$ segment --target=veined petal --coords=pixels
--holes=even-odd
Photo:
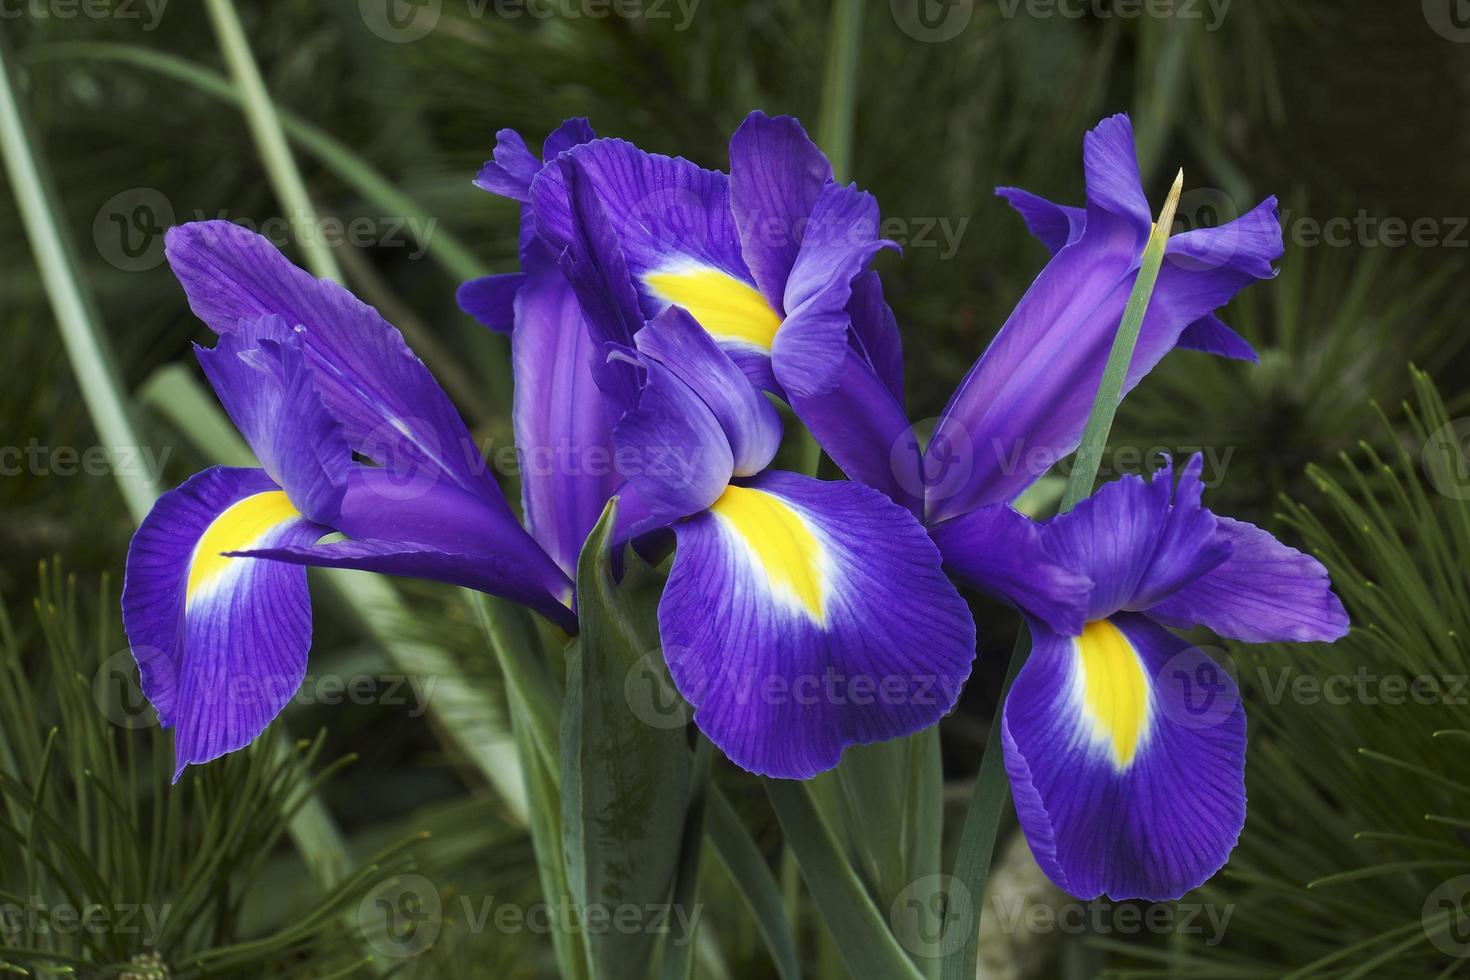
[[[946,567],[965,584],[1004,599],[1063,635],[1076,635],[1082,631],[1091,592],[1091,579],[1057,562],[1047,550],[1045,539],[1052,529],[1029,519],[1005,504],[986,507],[930,528],[930,534],[942,553]]]
[[[819,197],[833,176],[830,163],[807,135],[798,121],[788,115],[772,118],[757,110],[749,114],[730,140],[730,194],[733,216],[739,233],[743,255],[760,290],[771,306],[783,313],[787,281],[793,269],[806,226]]]
[[[1130,474],[1106,485],[1069,512],[1053,519],[1048,526],[1048,550],[1060,564],[1092,580],[1093,586],[1086,618],[1102,619],[1120,610],[1144,611],[1224,562],[1231,554],[1231,543],[1217,533],[1218,519],[1200,504],[1202,457],[1197,453],[1187,465],[1175,494],[1172,465],[1164,465],[1147,481]]]
[[[841,372],[852,320],[847,310],[853,283],[879,249],[897,246],[878,237],[879,212],[875,198],[851,185],[829,184],[821,194],[812,211],[785,289],[784,304],[786,315],[772,343],[772,364],[776,379],[789,394],[816,395],[831,389]]]
[[[1081,236],[1073,238],[1075,212],[1066,213],[1069,237],[1024,296],[996,338],[958,387],[936,430],[936,443],[965,448],[968,479],[957,493],[929,502],[930,519],[943,520],[991,503],[1009,502],[1078,444],[1132,287],[1150,226],[1149,211],[1140,186],[1127,117],[1113,117],[1088,135],[1084,151],[1089,195]],[[1251,281],[1272,276],[1271,263],[1282,251],[1273,198],[1229,225],[1182,234],[1171,240],[1123,386],[1126,395],[1193,326],[1190,344],[1245,358],[1249,345],[1203,320]],[[1060,219],[1054,215],[1040,226],[1044,237],[1054,244],[1060,235]],[[1031,224],[1038,221],[1039,199],[1026,199],[1023,211]]]
[[[351,449],[385,466],[431,473],[480,494],[510,512],[473,439],[451,402],[399,333],[376,312],[338,284],[317,279],[288,261],[268,240],[228,221],[207,221],[177,226],[168,232],[166,253],[195,313],[220,335],[235,332],[242,321],[253,322],[266,315],[278,316],[292,327],[300,327],[301,347],[329,413],[341,423]]]
[[[753,772],[784,778],[806,778],[834,766],[846,745],[890,739],[929,727],[953,706],[974,657],[974,626],[966,605],[943,574],[938,553],[913,515],[870,488],[850,482],[822,482],[792,474],[770,472],[727,491],[710,509],[676,525],[677,552],[658,612],[664,649],[675,684],[695,709],[695,722],[733,762]]]
[[[729,443],[733,459],[733,476],[752,476],[765,469],[774,457],[781,441],[782,427],[779,415],[772,404],[754,387],[731,359],[688,313],[679,308],[671,307],[648,324],[636,337],[638,350],[659,361],[695,392],[717,420]]]
[[[1317,560],[1276,540],[1271,534],[1251,524],[1221,517],[1217,519],[1221,536],[1232,545],[1229,559],[1148,609],[1148,615],[1181,628],[1202,625],[1225,637],[1251,642],[1310,641],[1333,641],[1344,635],[1350,626],[1345,609],[1332,591],[1327,571]]]
[[[283,488],[294,505],[310,519],[323,524],[334,524],[339,516],[342,497],[352,457],[341,427],[329,414],[315,386],[314,372],[306,365],[298,335],[279,317],[268,315],[241,325],[237,331],[222,336],[214,349],[195,347],[196,357],[228,413],[270,477]]]
[[[901,407],[904,403],[904,366],[900,334],[896,319],[884,296],[880,278],[875,271],[869,270],[859,274],[852,282],[852,294],[848,304],[848,312],[853,330],[852,344]]]
[[[312,618],[304,568],[226,555],[240,549],[307,544],[331,530],[305,519],[263,470],[213,467],[161,496],[133,537],[127,561],[122,603],[125,629],[140,670],[143,689],[164,727],[175,728],[176,779],[186,765],[205,762],[250,743],[283,708],[304,679]]]
[[[1201,884],[1226,862],[1245,820],[1245,716],[1232,678],[1203,654],[1142,615],[1126,613],[1089,624],[1080,637],[1063,637],[1034,622],[1032,653],[1015,682],[1003,711],[1002,738],[1018,816],[1037,863],[1058,886],[1077,898],[1173,900]]]
[[[845,353],[839,382],[823,393],[815,395],[790,394],[790,404],[816,440],[850,479],[873,487],[918,516],[922,516],[924,488],[918,442],[901,404],[857,352],[849,348]]]

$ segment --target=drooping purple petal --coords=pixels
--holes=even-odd
[[[1333,591],[1326,569],[1317,560],[1277,541],[1271,534],[1250,524],[1223,517],[1217,518],[1221,536],[1231,544],[1232,554],[1226,561],[1147,610],[1149,615],[1165,623],[1183,628],[1202,625],[1225,637],[1249,642],[1334,641],[1346,633],[1349,626],[1347,614]]]
[[[996,190],[997,195],[1006,200],[1021,216],[1029,231],[1037,238],[1054,254],[1079,239],[1086,224],[1086,209],[1059,205],[1019,188],[1001,187]]]
[[[930,535],[940,550],[947,568],[965,584],[1004,599],[1063,635],[1077,635],[1082,631],[1092,584],[1089,578],[1057,562],[1047,551],[1045,539],[1051,528],[1033,521],[1003,503],[984,508],[930,528]]]
[[[757,110],[749,114],[730,140],[730,200],[746,263],[761,292],[777,311],[783,313],[787,281],[795,264],[802,239],[816,202],[833,176],[830,163],[807,135],[797,120],[787,116],[772,118]]]
[[[913,515],[869,488],[850,482],[825,482],[774,471],[728,490],[711,509],[675,525],[678,547],[658,613],[664,649],[677,688],[695,708],[695,722],[732,761],[749,771],[784,778],[806,778],[835,766],[845,746],[894,738],[933,725],[953,704],[974,660],[974,626],[967,607],[942,572],[938,553]]]
[[[278,713],[301,686],[311,637],[311,613],[304,568],[225,555],[244,548],[305,545],[331,531],[304,518],[263,470],[213,467],[161,496],[133,537],[127,561],[122,604],[125,629],[140,670],[143,689],[164,727],[175,729],[176,779],[186,765],[206,762],[250,743]]]
[[[284,490],[294,506],[314,522],[331,525],[336,523],[352,457],[340,425],[329,416],[315,385],[314,372],[306,365],[299,338],[280,318],[269,314],[221,337],[214,349],[195,346],[197,360],[232,420],[271,478]]]
[[[192,310],[218,334],[233,333],[242,321],[253,322],[266,315],[277,316],[300,331],[302,348],[328,411],[342,424],[351,449],[387,467],[428,472],[487,497],[509,511],[472,438],[452,403],[397,331],[376,312],[338,284],[317,279],[288,261],[268,240],[228,221],[193,222],[168,231],[166,256],[187,293]]]
[[[1077,898],[1173,900],[1201,884],[1225,864],[1245,821],[1245,716],[1233,679],[1206,655],[1143,616],[1125,613],[1089,625],[1081,637],[1067,638],[1033,623],[1033,649],[1004,706],[1002,736],[1018,817],[1033,854],[1052,882]]]
[[[1194,322],[1181,333],[1177,347],[1253,363],[1259,361],[1259,356],[1251,345],[1217,316],[1211,313]]]

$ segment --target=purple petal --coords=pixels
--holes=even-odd
[[[1011,187],[1001,187],[995,192],[1010,204],[1022,217],[1029,231],[1045,245],[1048,250],[1054,254],[1080,238],[1086,223],[1086,209],[1058,205],[1022,189]]]
[[[232,334],[242,321],[254,321],[265,315],[280,316],[289,326],[299,327],[302,346],[327,410],[341,423],[353,450],[385,466],[428,471],[484,496],[510,512],[474,441],[451,402],[396,329],[339,284],[317,279],[289,262],[268,240],[228,221],[190,223],[168,231],[167,256],[187,294],[192,310],[218,334]]]
[[[828,185],[812,210],[784,295],[785,320],[781,324],[772,347],[772,363],[776,379],[789,394],[819,395],[834,386],[842,371],[851,319],[847,311],[854,280],[878,251],[894,244],[878,238],[878,206],[872,196],[851,186]]]
[[[1038,625],[1033,629],[1034,647],[1004,707],[1002,738],[1019,820],[1037,862],[1056,885],[1077,898],[1173,900],[1200,885],[1225,864],[1245,821],[1245,716],[1233,679],[1207,656],[1142,616],[1127,613],[1090,625],[1081,638],[1062,637]]]
[[[526,282],[525,273],[508,273],[486,276],[465,282],[458,289],[456,299],[461,309],[485,326],[498,332],[505,333],[512,331],[514,320],[514,301],[517,293]]]
[[[276,484],[262,470],[213,467],[161,496],[135,533],[128,553],[122,603],[124,624],[141,673],[142,687],[164,727],[175,728],[176,779],[186,765],[206,762],[249,744],[279,713],[301,684],[311,637],[311,612],[304,569],[254,559],[225,557],[224,553],[244,548],[308,544],[331,530],[302,518]]]
[[[1168,624],[1185,628],[1203,624],[1219,635],[1248,642],[1305,641],[1333,641],[1344,635],[1350,626],[1345,609],[1332,591],[1327,571],[1317,560],[1283,544],[1267,532],[1250,524],[1222,517],[1218,519],[1221,536],[1232,545],[1232,554],[1225,562],[1148,610],[1148,614]]]
[[[858,275],[852,282],[852,293],[847,309],[853,330],[853,345],[900,405],[904,403],[904,366],[900,334],[896,319],[884,296],[881,281],[876,271],[868,270]]]
[[[543,160],[548,164],[552,163],[564,152],[575,146],[592,141],[596,135],[588,120],[582,117],[575,117],[566,120],[548,136],[543,145]]]
[[[329,416],[315,385],[315,373],[306,365],[299,338],[279,317],[267,315],[221,337],[214,349],[195,347],[196,357],[228,413],[270,477],[285,490],[293,505],[312,520],[328,525],[336,523],[352,456],[339,424]]]
[[[921,517],[924,489],[918,444],[902,405],[860,356],[850,349],[845,352],[842,374],[837,384],[823,394],[809,396],[793,393],[789,397],[793,409],[819,444],[850,479],[872,487]]]
[[[1076,635],[1082,632],[1092,582],[1085,576],[1058,563],[1047,551],[1045,539],[1051,528],[1034,522],[1007,505],[993,505],[930,528],[930,535],[942,553],[946,567],[966,585],[1006,600],[1064,635]]]
[[[485,163],[475,181],[476,186],[491,193],[522,202],[528,201],[531,181],[543,165],[529,149],[519,133],[511,129],[503,129],[496,133],[497,140],[492,160]]]
[[[806,224],[823,189],[832,179],[831,165],[794,118],[782,115],[773,119],[755,110],[743,122],[730,141],[730,197],[734,219],[739,232],[744,258],[760,290],[778,312],[784,312],[783,302],[788,278],[794,267]]]
[[[933,725],[954,704],[974,657],[974,626],[967,606],[941,571],[939,554],[913,515],[869,488],[850,482],[821,482],[793,474],[769,472],[743,486],[729,488],[712,509],[675,525],[678,547],[659,610],[661,636],[675,685],[695,709],[694,721],[732,761],[751,772],[783,778],[807,778],[835,766],[845,746],[895,738]]]
[[[1194,322],[1181,333],[1177,347],[1193,350],[1233,359],[1255,363],[1259,360],[1257,353],[1249,343],[1212,313]]]
[[[618,355],[634,357],[645,369],[646,379],[637,407],[623,415],[613,432],[620,467],[640,506],[659,527],[706,508],[719,498],[733,476],[734,460],[729,440],[714,413],[689,384],[656,359],[632,352]]]
[[[1105,618],[1120,610],[1145,610],[1228,559],[1231,545],[1217,533],[1217,518],[1199,504],[1201,456],[1196,455],[1186,468],[1177,497],[1172,504],[1173,476],[1171,467],[1160,468],[1148,482],[1132,474],[1108,484],[1067,513],[1057,516],[1048,525],[1048,549],[1057,561],[1094,583],[1086,614],[1089,620]]]
[[[663,364],[696,393],[718,422],[731,448],[734,476],[753,476],[769,465],[781,443],[782,427],[777,410],[749,381],[732,360],[689,314],[678,308],[670,308],[652,321],[636,336],[638,349]]]

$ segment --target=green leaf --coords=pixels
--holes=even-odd
[[[656,615],[658,591],[626,581],[620,586],[612,580],[610,544],[616,521],[617,499],[612,500],[584,545],[578,565],[579,638],[568,652],[568,675],[561,736],[563,838],[569,885],[583,920],[591,978],[601,980],[644,977],[656,936],[648,930],[611,927],[621,909],[636,905],[642,923],[648,907],[668,903],[678,861],[680,839],[689,800],[690,756],[684,727],[653,726],[636,715],[625,694],[627,678],[648,652],[658,650]]]
[[[922,980],[922,976],[892,933],[887,919],[874,903],[832,831],[819,814],[804,783],[787,780],[765,779],[764,783],[787,840],[798,861],[805,882],[852,976],[882,977],[886,980]]]

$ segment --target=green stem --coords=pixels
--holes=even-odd
[[[837,180],[849,180],[857,97],[859,53],[861,42],[863,5],[857,0],[834,0],[829,29],[829,45],[818,125],[818,142],[830,159]]]
[[[206,7],[223,55],[240,93],[243,109],[263,166],[294,230],[308,267],[318,277],[341,281],[341,272],[330,248],[318,233],[319,220],[287,141],[281,123],[254,58],[237,12],[231,0],[206,0]]]

